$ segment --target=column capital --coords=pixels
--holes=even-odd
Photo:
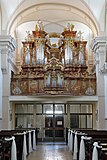
[[[5,47],[8,48],[12,49],[10,50],[13,51],[14,51],[16,47],[16,43],[14,38],[12,36],[8,35],[0,35],[0,45],[1,49]]]
[[[106,52],[106,44],[107,46],[106,40],[106,36],[101,36],[103,37],[97,37],[93,39],[92,44],[92,49],[94,53],[95,59],[94,58],[95,62],[100,62],[96,64],[98,64],[98,68],[100,68],[97,70],[101,71],[101,73],[106,71],[103,69],[103,68],[106,61],[106,55],[107,57]]]
[[[100,48],[105,48],[106,46],[106,37],[102,36],[104,37],[97,37],[93,39],[91,47],[94,53],[98,52],[99,49],[100,51]]]
[[[8,65],[10,62],[11,66],[14,66],[14,62],[15,58],[14,53],[16,46],[16,45],[15,41],[13,37],[9,35],[0,35],[0,42],[1,56],[2,61],[1,62],[1,68],[3,72],[3,73],[7,73],[7,72],[9,68],[8,69],[9,65]]]

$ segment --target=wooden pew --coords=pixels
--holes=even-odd
[[[92,137],[92,139],[87,141],[86,139],[85,142],[85,150],[86,154],[85,152],[86,158],[84,159],[88,160],[92,160],[93,144],[94,142],[98,142],[98,144],[102,146],[102,151],[99,147],[98,150],[98,154],[99,160],[107,160],[107,147],[105,150],[105,147],[100,144],[107,144],[107,131],[103,130],[77,130],[77,132],[81,132],[86,134],[87,136]],[[80,146],[80,140],[81,134],[79,138],[79,133],[78,135],[78,149]],[[79,159],[79,155],[77,155],[77,160]],[[79,154],[79,149],[78,152]]]
[[[102,145],[101,154],[101,160],[107,160],[107,143],[100,143],[101,147]]]
[[[11,138],[13,135],[15,138],[16,145],[17,151],[17,160],[22,160],[23,148],[24,134],[21,134],[21,133],[26,132],[26,142],[27,148],[27,156],[29,153],[29,136],[28,132],[25,131],[28,131],[24,129],[22,130],[23,129],[19,130],[21,129],[17,130],[1,130],[0,133],[0,145],[1,143],[0,152],[0,157],[3,157],[4,152],[5,154],[4,149],[3,147],[5,146],[3,145],[4,141],[3,140],[8,137],[9,138]],[[31,130],[31,146],[33,149],[33,133]],[[12,146],[8,147],[8,152],[9,150],[8,154],[10,151],[11,147]],[[9,143],[11,142],[7,142],[7,144]]]
[[[24,130],[3,130],[1,131],[0,132],[0,138],[2,141],[0,142],[2,142],[3,153],[5,153],[5,148],[4,150],[5,146],[3,144],[4,144],[3,141],[4,143],[3,139],[8,138],[6,137],[11,138],[13,135],[15,138],[17,152],[17,160],[22,160],[23,150],[23,144],[24,138],[24,134],[20,134],[18,133],[22,133],[26,130],[22,131]],[[26,138],[26,143],[28,147],[28,142],[29,140],[27,135]],[[8,154],[10,151],[11,147],[12,146],[8,147]],[[10,142],[7,142],[8,145]]]
[[[8,130],[2,131],[4,130],[0,131],[0,137],[2,145],[3,155],[3,156],[7,157],[5,156],[9,157],[10,160],[11,156],[10,158],[11,154],[10,153],[11,149],[11,142],[9,141],[5,141],[5,138],[11,138],[13,135],[15,138],[17,153],[17,160],[21,160],[22,159],[22,155],[23,147],[22,149],[23,145],[23,135],[20,135],[20,136],[15,133],[17,132],[12,130]]]
[[[11,141],[7,141],[3,138],[1,139],[0,140],[0,154],[1,160],[11,160],[11,153],[12,139]]]
[[[87,135],[88,136],[92,137],[92,140],[88,142],[85,142],[86,152],[86,160],[91,160],[92,159],[93,145],[94,142],[98,142],[99,145],[102,146],[102,150],[101,148],[97,148],[98,152],[98,159],[101,160],[107,160],[107,147],[105,150],[105,144],[107,144],[107,131],[101,130],[84,130],[86,131],[83,130]]]
[[[107,152],[102,152],[101,156],[101,160],[107,160]]]

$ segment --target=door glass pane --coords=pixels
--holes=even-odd
[[[81,115],[80,118],[81,128],[92,128],[92,115]]]
[[[70,113],[80,113],[80,105],[76,104],[71,104],[70,107]]]
[[[53,114],[53,104],[44,104],[43,107],[43,113],[48,114]]]
[[[22,105],[24,104],[17,104],[15,107],[15,113],[26,113],[27,111],[27,104]]]
[[[53,115],[46,115],[45,118],[45,137],[53,137],[54,136],[53,127]]]
[[[28,104],[27,111],[27,113],[33,113],[33,109],[34,105],[30,104]]]
[[[70,128],[79,128],[79,115],[70,115]]]
[[[42,114],[40,115],[36,115],[35,119],[36,118],[35,120],[37,121],[35,122],[36,128],[40,129],[39,130],[38,135],[38,138],[42,139],[44,137],[44,133],[45,134],[43,129],[45,128],[45,118]]]
[[[61,114],[65,113],[65,109],[64,104],[55,104],[55,114]]]
[[[45,130],[45,137],[49,137],[47,138],[52,137],[55,136],[53,134],[53,130]]]
[[[42,104],[37,104],[36,107],[36,113],[42,113]]]
[[[15,108],[15,113],[33,113],[33,106],[35,105],[29,104],[17,104]]]
[[[92,115],[87,115],[87,128],[92,128]]]
[[[81,115],[80,118],[81,128],[87,128],[86,124],[87,120],[87,116],[85,115]]]
[[[64,137],[64,127],[63,129],[64,125],[64,115],[55,115],[55,137],[61,137],[59,138]]]
[[[43,123],[43,119],[42,115],[36,115],[36,120],[35,125],[36,123],[36,128],[40,128],[40,129],[44,127]]]
[[[83,104],[85,105],[81,105],[81,113],[92,113],[92,105],[91,105]]]
[[[15,124],[16,126],[14,127],[19,128],[32,128],[33,126],[33,115],[16,115],[15,120]]]
[[[55,137],[61,137],[59,138],[64,137],[64,130],[55,130]]]
[[[46,115],[45,118],[45,128],[48,128],[53,127],[53,115]]]
[[[64,119],[63,115],[55,115],[55,127],[64,127]]]

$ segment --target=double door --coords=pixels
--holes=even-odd
[[[44,140],[47,141],[64,141],[64,130],[65,132],[64,123],[64,118],[65,108],[64,104],[51,104],[51,106],[50,107],[45,105],[44,108],[46,112],[45,113],[45,129],[44,127],[45,132],[45,136]]]

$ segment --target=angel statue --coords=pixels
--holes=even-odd
[[[39,31],[43,31],[44,29],[43,22],[39,19],[37,22],[37,24]]]
[[[77,34],[77,37],[80,39],[78,40],[82,40],[82,35],[84,32],[79,31]]]

